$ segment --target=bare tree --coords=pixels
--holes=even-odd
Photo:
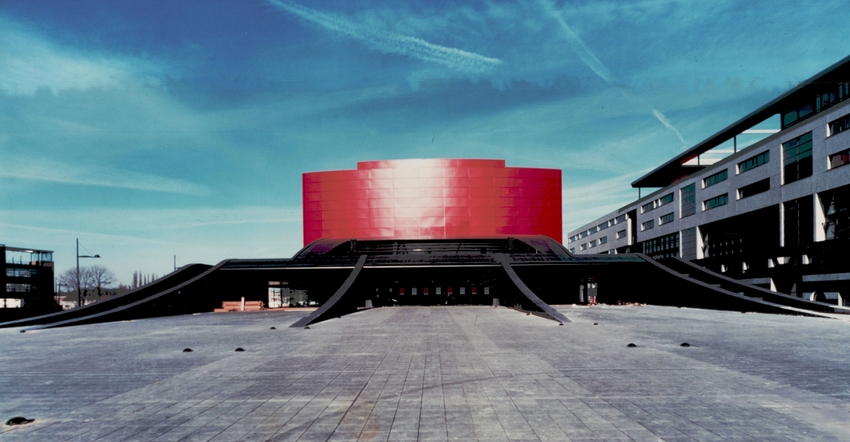
[[[78,288],[81,290],[87,288],[86,282],[88,279],[87,273],[88,269],[82,266],[80,269],[79,282],[77,278],[77,268],[71,268],[62,273],[59,278],[61,284],[69,288],[69,291],[77,292]]]
[[[59,277],[60,283],[68,288],[71,293],[76,297],[76,293],[79,291],[83,298],[87,298],[91,294],[95,293],[99,296],[116,281],[116,277],[112,271],[103,266],[97,265],[80,267],[79,272],[79,281],[76,268],[71,268],[62,273]]]
[[[83,279],[84,284],[87,284],[89,288],[96,290],[98,296],[102,294],[102,290],[112,285],[116,279],[114,273],[105,267],[100,265],[93,265],[86,268],[86,279]]]
[[[149,274],[144,273],[140,271],[134,271],[133,276],[132,284],[128,287],[135,289],[149,284],[157,280],[157,275],[153,273]]]

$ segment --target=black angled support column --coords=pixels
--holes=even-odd
[[[571,321],[562,314],[541,300],[532,290],[528,288],[515,272],[511,266],[509,256],[503,253],[496,253],[491,255],[500,263],[511,280],[515,285],[530,301],[554,320],[562,323],[570,323]]]
[[[311,314],[303,318],[289,327],[294,328],[304,327],[316,322],[353,312],[345,308],[344,303],[339,303],[340,299],[346,294],[355,281],[366,262],[367,255],[361,255],[354,268],[343,284],[339,287],[332,297],[317,310]]]

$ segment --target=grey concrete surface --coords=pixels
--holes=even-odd
[[[0,330],[0,441],[283,441],[413,440],[552,441],[780,441],[850,441],[850,324],[837,320],[654,307],[559,307],[559,311],[574,322],[559,326],[555,322],[503,308],[478,307],[390,308],[371,310],[313,325],[308,330],[287,328],[307,313],[281,312],[207,314],[36,331]],[[36,420],[19,428],[1,425],[15,415]]]

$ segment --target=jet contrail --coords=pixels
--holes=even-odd
[[[611,85],[615,80],[611,73],[585,44],[582,39],[578,36],[555,9],[553,5],[547,0],[538,0],[548,15],[555,19],[566,33],[567,41],[574,53],[580,58],[582,62],[601,78]]]
[[[421,60],[440,64],[455,70],[470,73],[487,73],[503,61],[455,48],[437,45],[416,37],[374,30],[340,17],[335,17],[306,7],[302,5],[284,0],[267,0],[270,4],[321,26],[329,30],[343,34],[366,43],[373,48],[386,53],[400,54]]]
[[[610,85],[616,84],[616,79],[613,75],[595,55],[565,21],[561,14],[556,11],[554,6],[550,0],[537,0],[545,12],[557,22],[565,32],[567,42],[574,53],[578,56],[580,60],[598,76]],[[678,137],[683,145],[688,146],[681,134],[661,112],[653,108],[652,113],[655,118]]]
[[[669,121],[661,112],[656,109],[652,109],[653,114],[665,127],[675,133],[683,144],[685,145],[687,144],[681,134]]]

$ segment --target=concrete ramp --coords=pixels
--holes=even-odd
[[[651,299],[642,301],[651,304],[726,310],[735,310],[768,313],[813,316],[848,320],[847,316],[834,314],[829,312],[814,310],[805,307],[776,302],[785,298],[772,298],[768,300],[763,297],[754,297],[748,296],[743,292],[735,292],[723,287],[719,284],[709,283],[692,276],[691,273],[698,274],[695,269],[688,267],[689,274],[642,254],[636,254],[644,259],[647,263],[667,276],[660,281],[659,292],[668,292]],[[674,263],[676,267],[680,266]]]
[[[666,258],[658,261],[663,265],[675,271],[697,280],[720,287],[726,290],[744,295],[748,297],[762,300],[777,304],[814,311],[827,313],[850,314],[850,307],[809,300],[769,290],[765,288],[749,284],[712,271],[682,258]]]
[[[122,295],[70,310],[34,317],[0,323],[0,327],[25,327],[51,324],[76,320],[86,317],[102,314],[118,308],[143,301],[157,294],[170,289],[196,277],[210,270],[212,266],[204,264],[190,264],[135,290]]]

